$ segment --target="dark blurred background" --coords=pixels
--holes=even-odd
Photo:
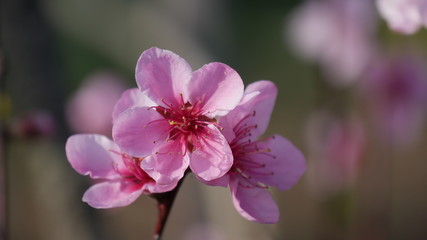
[[[387,64],[402,55],[415,55],[421,59],[426,55],[426,29],[409,36],[393,33],[378,16],[374,4],[369,4],[369,16],[346,18],[348,8],[340,8],[324,14],[338,18],[324,21],[320,10],[315,10],[314,25],[300,25],[311,11],[300,14],[307,1],[302,1],[148,0],[1,0],[0,5],[0,99],[2,182],[2,223],[8,239],[18,240],[23,239],[150,239],[157,213],[154,200],[144,195],[128,207],[104,210],[93,209],[80,200],[91,181],[73,170],[65,157],[64,147],[67,137],[77,132],[95,132],[109,135],[109,108],[101,105],[111,104],[124,88],[136,87],[134,76],[135,63],[141,52],[153,46],[173,51],[184,58],[196,69],[209,62],[216,61],[222,62],[237,70],[246,84],[263,79],[273,80],[280,90],[267,134],[278,133],[291,140],[307,157],[308,171],[297,185],[287,192],[271,191],[280,208],[281,218],[277,224],[267,225],[252,223],[241,217],[233,208],[228,189],[204,186],[191,175],[186,178],[166,228],[164,239],[203,239],[208,240],[257,239],[427,239],[427,189],[427,154],[424,116],[427,110],[424,87],[427,81],[424,62],[412,64],[422,67],[396,73],[391,71],[400,68],[399,63],[388,68]],[[328,30],[324,41],[317,44],[328,53],[304,53],[305,42],[323,35],[322,30]],[[420,78],[421,84],[405,85],[407,78]],[[354,65],[358,66],[351,76],[340,73]],[[394,87],[387,87],[389,79],[397,79]],[[329,29],[335,24],[341,24],[338,32]],[[363,50],[376,56],[359,56]],[[346,53],[346,60],[339,60],[340,53]],[[386,58],[386,63],[376,63]],[[347,60],[349,65],[341,66]]]

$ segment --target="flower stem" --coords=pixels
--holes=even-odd
[[[152,193],[151,197],[155,198],[157,202],[158,212],[158,216],[156,224],[154,229],[153,236],[153,240],[161,240],[161,237],[171,210],[175,199],[179,189],[186,175],[186,173],[183,178],[179,181],[176,187],[171,191],[163,193],[153,194]]]

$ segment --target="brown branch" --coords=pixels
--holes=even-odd
[[[168,218],[174,202],[179,189],[186,175],[186,173],[183,178],[179,181],[176,187],[171,191],[163,193],[153,194],[152,193],[151,197],[155,198],[157,202],[158,212],[158,216],[156,224],[154,229],[153,236],[153,240],[161,240],[162,235]]]

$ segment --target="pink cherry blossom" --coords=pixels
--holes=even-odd
[[[278,135],[257,140],[258,137],[264,133],[267,127],[277,94],[277,89],[271,81],[258,81],[247,87],[241,103],[227,115],[221,118],[220,122],[224,127],[225,134],[233,152],[234,162],[229,172],[221,178],[213,181],[205,182],[210,185],[229,186],[231,191],[234,205],[238,212],[248,220],[264,223],[276,223],[280,217],[278,207],[267,190],[267,186],[274,186],[282,190],[286,190],[292,187],[300,178],[306,169],[304,157],[300,151],[288,140]]]
[[[423,26],[427,26],[427,0],[377,0],[376,2],[379,12],[383,18],[387,21],[388,25],[392,30],[405,34],[412,34],[416,32]]]
[[[71,98],[67,106],[67,120],[72,130],[78,133],[96,133],[111,136],[112,122],[111,116],[115,102],[119,99],[122,92],[125,88],[122,79],[117,75],[104,71],[96,72],[87,77],[79,89]]]
[[[82,200],[95,208],[109,208],[126,206],[132,203],[143,193],[157,193],[169,191],[176,187],[177,182],[166,185],[157,184],[149,175],[140,168],[141,161],[146,160],[138,157],[132,157],[122,152],[115,143],[103,135],[91,134],[79,134],[70,136],[66,144],[66,153],[68,160],[73,168],[79,173],[83,175],[88,175],[94,179],[102,179],[106,180],[91,186],[85,193]]]
[[[308,122],[306,130],[307,141],[310,163],[309,170],[307,174],[311,189],[316,197],[329,197],[347,188],[352,186],[358,175],[361,165],[363,155],[366,149],[366,138],[363,126],[361,120],[354,115],[343,117],[339,117],[324,111],[320,111],[311,116]]]
[[[360,75],[364,70],[375,49],[374,36],[374,32],[376,24],[376,20],[371,0],[312,0],[305,1],[293,11],[288,20],[287,34],[292,50],[304,59],[318,63],[322,70],[327,76],[327,80],[336,86],[344,86],[353,83]]]
[[[157,181],[163,183],[182,178],[185,171],[189,166],[194,173],[205,180],[211,180],[223,176],[230,168],[234,159],[230,147],[222,133],[215,117],[225,115],[237,105],[243,96],[243,83],[238,73],[223,63],[212,63],[205,65],[194,72],[186,61],[177,55],[169,51],[156,48],[152,48],[142,53],[137,63],[136,70],[136,79],[140,93],[130,90],[122,96],[122,98],[116,106],[114,115],[113,138],[123,151],[133,156],[153,156],[142,162],[143,169]]]
[[[391,56],[382,56],[372,63],[371,67],[365,76],[360,88],[360,98],[365,101],[372,121],[378,134],[385,140],[403,147],[415,142],[421,136],[423,123],[425,119],[427,111],[427,73],[425,69],[426,61],[416,54],[407,52],[405,53],[395,53]]]

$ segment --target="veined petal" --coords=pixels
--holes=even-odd
[[[131,88],[133,89],[129,89],[122,93],[121,97],[117,102],[114,107],[113,114],[113,121],[123,112],[128,109],[134,107],[149,107],[157,105],[148,97],[146,93],[143,92],[137,88]]]
[[[195,104],[198,100],[202,104],[202,108],[205,115],[209,117],[222,116],[226,114],[237,106],[243,95],[243,88],[244,90],[243,82],[239,75],[236,71],[225,64],[215,62],[213,63],[207,64],[202,67],[193,73],[193,76],[189,84],[189,95],[190,103]]]
[[[177,185],[180,179],[170,179],[170,181],[166,183],[161,184],[160,182],[154,182],[153,184],[149,185],[145,188],[149,193],[162,193],[170,191],[174,189]]]
[[[269,152],[262,152],[251,155],[250,160],[264,166],[264,168],[254,169],[254,172],[258,172],[258,174],[254,173],[250,176],[255,180],[269,186],[274,186],[282,190],[286,190],[290,188],[299,180],[306,170],[306,164],[305,159],[302,153],[288,140],[279,135],[275,135],[264,142],[259,142],[258,147],[260,149],[269,149]]]
[[[165,141],[155,149],[153,154],[145,159],[141,163],[141,168],[157,182],[157,184],[164,185],[176,184],[177,181],[182,178],[189,164],[188,154],[185,153],[185,146],[183,142],[178,140],[168,140],[170,141]]]
[[[255,139],[261,135],[266,131],[275,102],[277,94],[277,88],[273,82],[265,80],[260,80],[247,86],[242,100],[238,106],[227,115],[220,119],[221,123],[227,121],[231,126],[235,127],[238,125],[257,126],[251,130],[251,140]]]
[[[66,152],[67,158],[73,168],[82,175],[88,175],[92,178],[105,178],[110,179],[119,177],[118,173],[114,170],[113,165],[121,162],[120,155],[120,150],[116,144],[105,136],[96,134],[77,134],[69,137],[66,143]]]
[[[194,152],[191,153],[190,158],[190,166],[193,172],[201,178],[208,181],[221,177],[228,172],[231,167],[233,163],[233,156],[230,147],[225,138],[217,127],[209,125],[209,135],[205,137],[201,137],[199,145],[195,145],[196,148]]]
[[[87,203],[91,206],[95,208],[106,208],[121,207],[126,206],[130,204],[136,200],[141,194],[143,190],[140,185],[136,185],[131,181],[124,181],[119,180],[115,181],[108,181],[96,184],[91,187],[85,192],[82,200]]]
[[[142,91],[147,91],[148,96],[159,105],[165,106],[164,102],[178,106],[181,102],[181,98],[180,94],[182,94],[185,101],[187,98],[187,89],[192,73],[192,68],[183,58],[170,51],[157,48],[150,48],[142,53],[136,65],[136,80],[139,87]]]
[[[251,188],[245,187],[240,185],[238,178],[235,178],[230,185],[230,189],[232,194],[233,204],[240,215],[247,219],[251,221],[263,223],[274,223],[278,222],[279,218],[279,211],[278,207],[268,191],[263,188],[255,187]]]
[[[135,157],[145,157],[151,154],[152,150],[157,144],[157,142],[165,140],[169,132],[170,124],[158,113],[154,109],[150,109],[146,107],[137,107],[129,109],[121,114],[114,123],[113,128],[113,139],[123,152]]]

